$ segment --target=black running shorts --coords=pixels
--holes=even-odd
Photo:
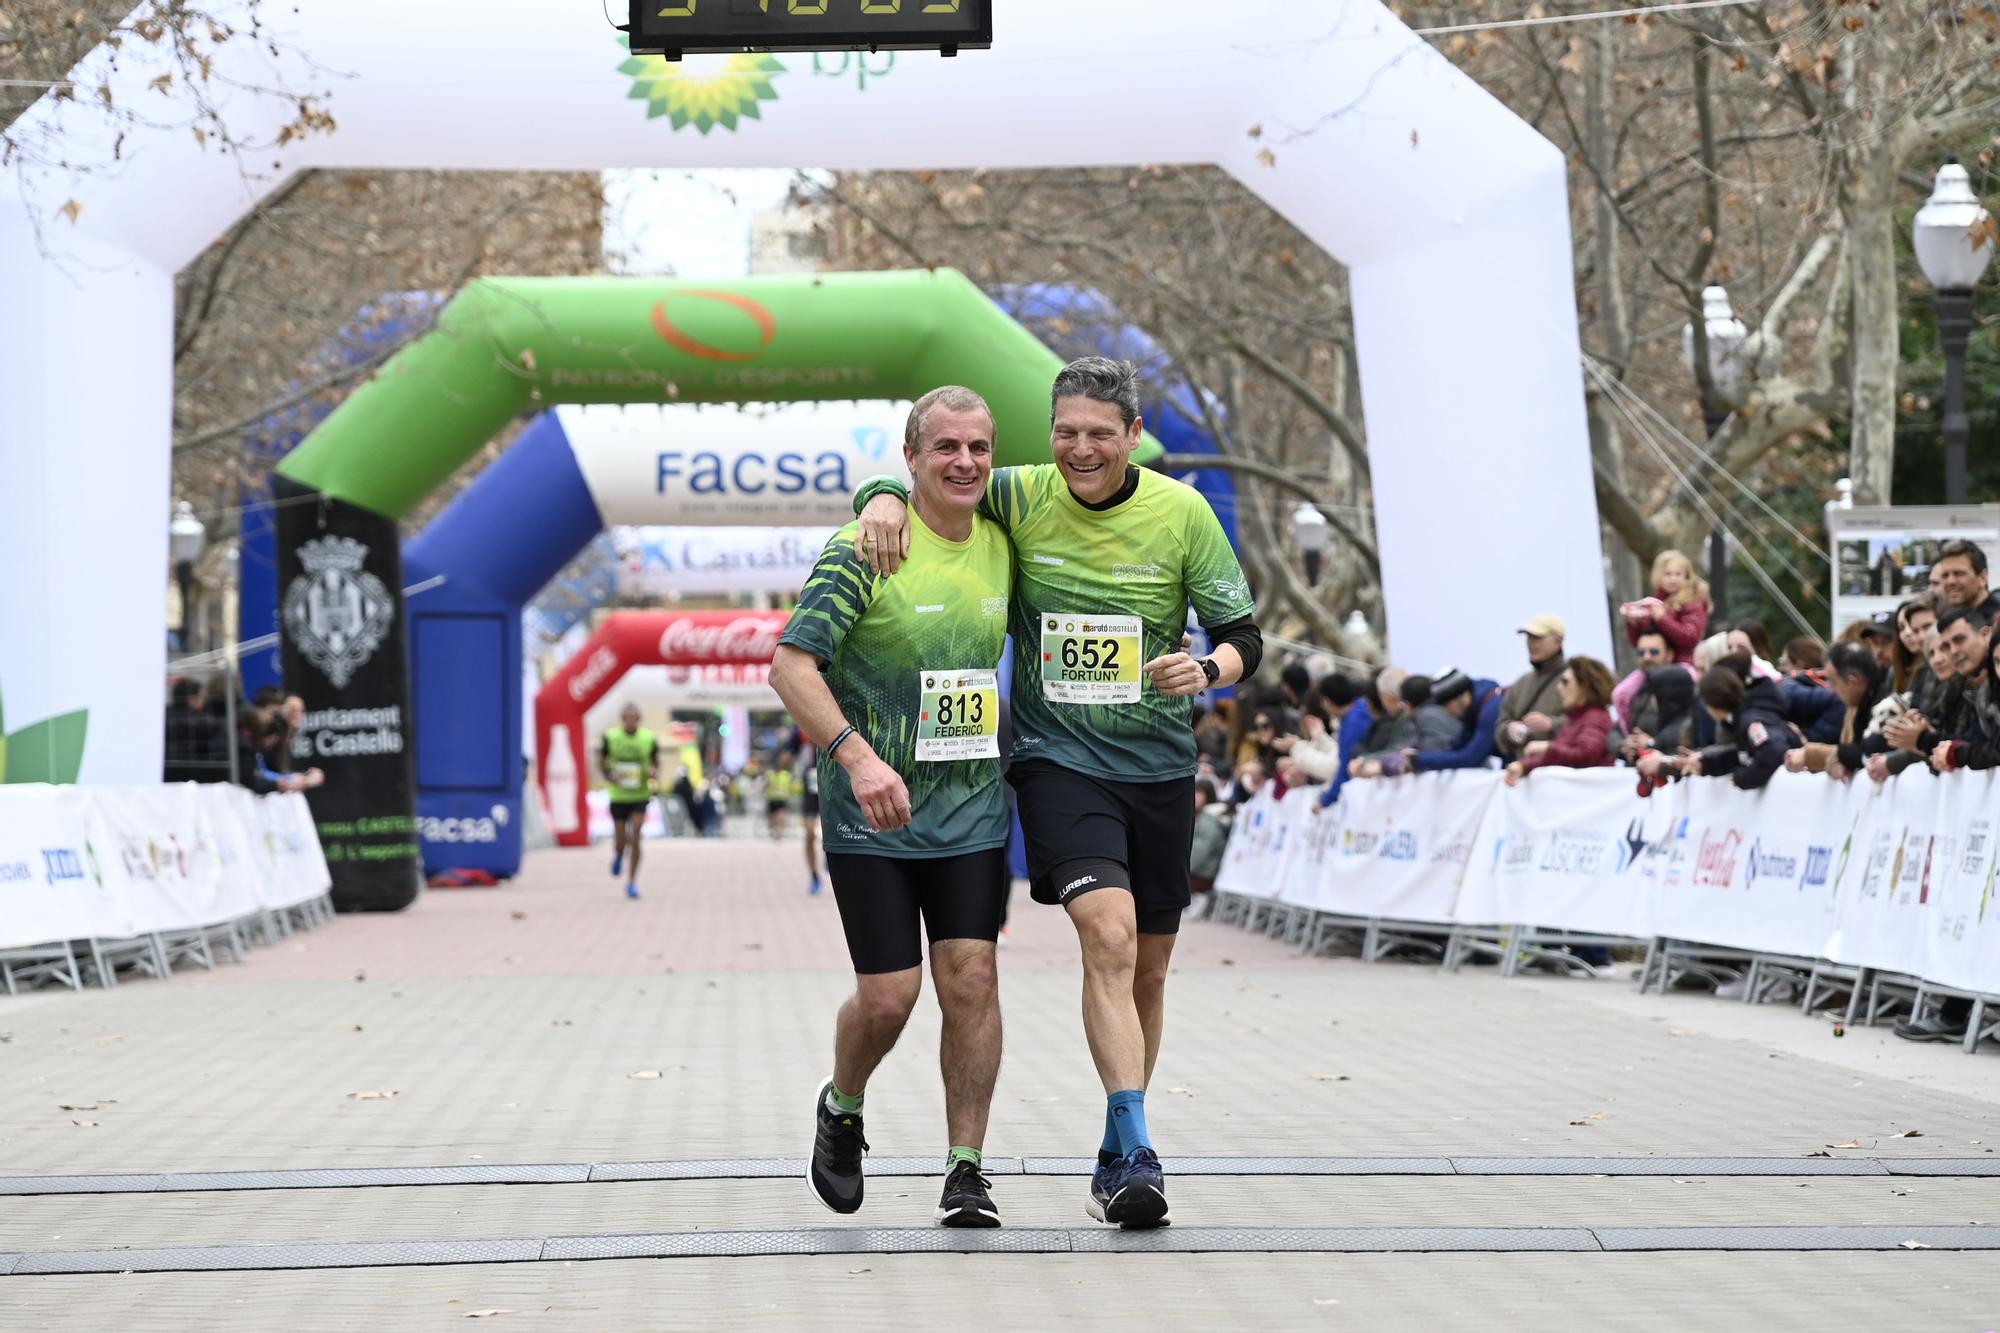
[[[902,971],[923,964],[918,923],[931,943],[953,939],[997,940],[1009,880],[1004,846],[955,856],[912,858],[829,852],[826,861],[854,969],[859,975]]]
[[[1103,779],[1044,761],[1015,762],[1006,774],[1017,795],[1034,900],[1057,905],[1099,888],[1123,888],[1132,892],[1140,933],[1177,934],[1182,912],[1190,904],[1189,865],[1194,820],[1193,777],[1129,783]]]
[[[609,808],[613,822],[620,824],[635,816],[643,817],[650,803],[650,799],[633,802],[612,801]]]

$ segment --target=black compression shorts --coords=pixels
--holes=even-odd
[[[1107,887],[1128,889],[1133,895],[1140,933],[1175,934],[1190,899],[1189,864],[1194,820],[1193,777],[1130,783],[1111,781],[1039,760],[1013,763],[1006,776],[1016,790],[1034,900],[1050,904],[1066,903],[1080,894]]]
[[[614,823],[622,823],[634,816],[644,816],[650,803],[649,799],[632,802],[614,801],[610,803],[610,814]]]
[[[854,969],[859,974],[890,973],[920,966],[924,958],[919,940],[919,922],[931,944],[950,939],[997,940],[1008,881],[1004,846],[955,856],[920,858],[904,858],[852,853],[828,853],[827,865]]]

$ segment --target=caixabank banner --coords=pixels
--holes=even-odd
[[[421,884],[399,538],[396,521],[279,476],[277,482],[279,533],[279,614],[286,690],[303,698],[306,716],[294,743],[294,769],[322,769],[326,781],[307,795],[332,880],[335,907],[345,911],[400,910],[415,900]]]

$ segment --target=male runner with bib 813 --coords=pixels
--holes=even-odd
[[[910,558],[894,580],[875,575],[856,553],[852,523],[833,538],[820,557],[778,647],[769,680],[819,752],[822,843],[856,978],[856,991],[837,1014],[834,1070],[815,1095],[815,1138],[807,1177],[814,1196],[835,1212],[853,1213],[863,1200],[862,1112],[865,1083],[902,1032],[921,990],[924,928],[942,1017],[941,1054],[950,1149],[937,1221],[946,1226],[998,1226],[1000,1219],[979,1165],[1002,1044],[994,950],[1007,886],[1005,851],[1009,822],[998,762],[998,666],[1006,640],[1011,558],[1005,534],[976,514],[991,472],[994,420],[984,401],[968,389],[947,386],[919,398],[907,420],[904,456],[916,481]]]
[[[1006,529],[1015,547],[1016,575],[1010,629],[1015,641],[1012,700],[1015,741],[1008,777],[1017,793],[1035,900],[1064,906],[1077,931],[1082,951],[1084,1027],[1107,1100],[1104,1134],[1087,1206],[1090,1216],[1130,1228],[1165,1225],[1169,1218],[1162,1168],[1149,1138],[1143,1103],[1162,1041],[1165,980],[1182,912],[1188,904],[1196,755],[1189,697],[1210,686],[1231,684],[1255,670],[1263,648],[1247,583],[1218,519],[1198,491],[1128,462],[1141,439],[1136,372],[1129,363],[1087,357],[1065,367],[1052,386],[1052,464],[998,469],[980,511]],[[878,570],[890,570],[909,541],[899,482],[876,478],[858,493],[861,548]],[[1199,661],[1180,649],[1190,604],[1217,647]]]

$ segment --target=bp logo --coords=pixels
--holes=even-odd
[[[648,102],[647,118],[667,117],[675,131],[691,126],[705,136],[718,126],[734,132],[742,119],[761,119],[760,104],[778,97],[772,81],[787,70],[782,62],[770,54],[742,53],[723,56],[693,57],[674,64],[657,55],[630,55],[619,67],[619,72],[632,76],[634,83],[627,97]],[[619,43],[629,49],[627,38],[620,36]]]
[[[305,542],[297,552],[305,573],[294,579],[284,594],[282,609],[286,631],[305,657],[322,672],[336,689],[346,687],[358,669],[372,657],[392,626],[396,603],[379,578],[363,568],[369,547],[354,538],[331,536]]]

